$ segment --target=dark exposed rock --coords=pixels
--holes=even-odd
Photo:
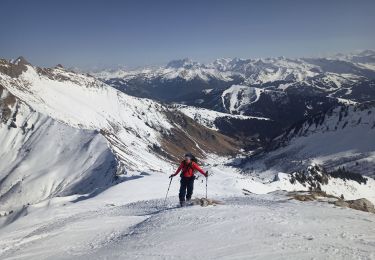
[[[328,175],[334,178],[339,178],[345,180],[353,180],[361,184],[366,184],[367,182],[367,178],[358,173],[352,172],[347,170],[343,167],[341,167],[337,169],[330,172],[328,172]]]
[[[293,184],[298,182],[305,186],[309,187],[310,190],[314,191],[318,190],[319,191],[321,190],[321,186],[328,184],[329,178],[339,178],[345,181],[349,180],[358,182],[360,184],[367,184],[367,178],[358,173],[348,171],[343,168],[339,168],[335,170],[331,171],[327,171],[324,167],[317,165],[313,165],[308,167],[306,172],[304,171],[297,171],[290,174],[290,182]]]
[[[11,63],[4,59],[0,59],[0,72],[5,74],[13,78],[17,78],[20,75],[25,71],[27,70],[27,66],[25,66],[29,64],[23,57],[19,57],[15,62]]]
[[[321,167],[317,165],[313,165],[308,167],[306,173],[305,171],[297,172],[292,173],[290,177],[290,181],[293,185],[296,181],[298,182],[305,186],[309,187],[310,190],[316,191],[316,190],[320,191],[321,189],[321,185],[329,184],[328,183],[328,176],[325,170]]]
[[[0,116],[1,122],[6,123],[10,119],[13,117],[11,108],[13,108],[16,104],[17,101],[15,96],[14,96],[9,92],[1,85],[0,86]]]

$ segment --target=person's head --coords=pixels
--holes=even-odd
[[[190,163],[192,158],[192,154],[190,153],[186,153],[185,156],[185,162]]]

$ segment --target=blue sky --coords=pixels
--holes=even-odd
[[[198,61],[206,62],[222,57],[257,57],[280,56],[294,57],[323,55],[360,49],[375,49],[375,1],[360,0],[356,1],[334,0],[316,1],[293,0],[231,1],[209,0],[203,1],[159,0],[118,1],[112,0],[101,1],[77,0],[50,1],[34,0],[0,0],[0,57],[11,58],[22,55],[35,64],[42,66],[52,66],[58,63],[84,68],[99,67],[109,67],[121,64],[131,67],[162,64],[174,59],[188,57]]]

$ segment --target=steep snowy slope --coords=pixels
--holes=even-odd
[[[196,123],[190,122],[195,131],[186,132],[183,126],[188,119],[177,111],[172,111],[156,102],[146,99],[132,97],[114,89],[90,76],[74,73],[59,67],[48,69],[35,68],[28,64],[22,66],[10,64],[3,60],[4,67],[16,68],[21,66],[20,72],[13,78],[10,72],[0,74],[0,83],[4,86],[13,94],[24,101],[37,111],[52,117],[74,127],[85,129],[99,130],[108,138],[112,149],[120,160],[129,169],[147,170],[152,169],[159,171],[168,167],[170,163],[165,161],[166,158],[173,159],[186,150],[193,150],[202,156],[207,152],[231,153],[236,151],[236,146],[232,140],[216,132],[203,127]],[[180,135],[180,147],[170,146],[175,135]],[[219,151],[215,151],[215,146],[219,139],[223,148]],[[181,118],[181,124],[177,125],[178,120],[171,118],[171,114]],[[198,141],[206,146],[199,147],[195,145]]]
[[[356,105],[344,105],[314,117],[302,123],[298,124],[283,135],[275,139],[268,151],[254,157],[248,165],[249,168],[258,173],[266,171],[273,172],[283,171],[284,172],[291,172],[295,170],[305,169],[309,165],[315,163],[323,166],[330,170],[340,167],[344,167],[351,171],[370,176],[374,176],[375,170],[375,106],[373,102]]]
[[[35,111],[10,93],[0,85],[0,106],[1,110],[0,137],[0,212],[15,211],[21,207],[55,196],[64,196],[78,193],[83,194],[103,189],[113,182],[117,169],[117,163],[104,138],[97,131],[77,129],[61,123],[47,116]]]
[[[203,159],[208,153],[235,154],[239,149],[239,144],[230,138],[203,126],[173,108],[168,108],[150,100],[131,97],[89,76],[68,71],[59,66],[54,68],[39,68],[31,66],[21,57],[13,62],[0,59],[1,115],[2,124],[0,130],[0,135],[2,146],[0,152],[0,187],[1,210],[9,211],[50,197],[79,193],[88,193],[107,186],[114,180],[116,171],[123,174],[130,170],[170,173],[172,169],[172,163],[180,159],[184,152],[192,151]]]

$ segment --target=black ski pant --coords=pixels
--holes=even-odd
[[[181,201],[185,201],[185,197],[186,195],[186,200],[190,200],[193,193],[194,183],[195,176],[191,177],[181,177],[180,183],[179,200]]]

